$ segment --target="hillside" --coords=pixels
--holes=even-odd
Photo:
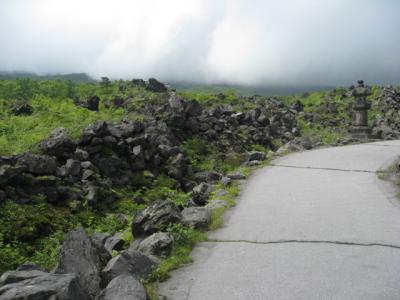
[[[8,72],[0,71],[0,80],[10,80],[21,79],[25,78],[39,80],[69,80],[75,83],[82,83],[95,82],[95,80],[85,73],[58,74],[41,75],[35,74],[37,73],[23,72]]]
[[[273,155],[327,145],[340,145],[357,142],[346,135],[352,119],[352,102],[347,89],[341,88],[292,96],[242,96],[230,89],[216,94],[207,92],[188,90],[172,91],[156,80],[111,81],[75,83],[70,80],[39,80],[22,78],[14,80],[0,80],[0,206],[0,273],[16,268],[28,260],[49,271],[57,265],[59,249],[68,232],[82,226],[93,239],[101,234],[111,236],[118,234],[119,244],[110,248],[110,253],[115,256],[135,242],[157,232],[166,232],[176,241],[159,259],[157,268],[145,277],[148,285],[167,278],[170,270],[190,260],[190,250],[195,242],[204,238],[203,230],[220,226],[222,210],[234,204],[233,198],[238,194],[238,179],[244,179],[255,166],[265,164]],[[400,136],[398,111],[400,107],[400,91],[392,87],[374,87],[370,99],[372,106],[369,116],[374,136],[380,139],[394,139]],[[158,213],[158,205],[175,213],[178,217],[150,225],[147,219]],[[206,211],[211,213],[206,223],[184,217],[188,207],[194,207],[207,216]],[[216,199],[225,204],[206,210]],[[146,209],[154,211],[140,221]]]

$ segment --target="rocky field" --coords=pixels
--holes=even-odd
[[[220,226],[222,212],[234,203],[240,180],[245,179],[253,167],[266,164],[272,156],[327,145],[340,145],[357,142],[346,135],[352,119],[352,101],[346,88],[287,97],[241,96],[230,89],[218,94],[176,91],[156,80],[110,81],[104,77],[100,83],[74,83],[60,80],[38,81],[28,79],[0,80],[0,201],[0,295],[0,299],[103,299],[122,299],[123,295],[129,295],[134,299],[155,298],[154,287],[158,281],[166,279],[170,270],[190,261],[190,250],[196,242],[205,239],[204,231]],[[400,136],[399,118],[400,94],[398,88],[389,87],[372,87],[370,121],[375,139],[394,139]]]

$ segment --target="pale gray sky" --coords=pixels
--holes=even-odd
[[[196,0],[0,0],[0,71],[28,71],[42,73],[86,72],[95,77],[106,75],[114,78],[157,77],[163,80],[180,80],[218,83],[222,82],[236,84],[313,84],[349,84],[362,77],[368,82],[400,83],[400,1],[394,0]]]

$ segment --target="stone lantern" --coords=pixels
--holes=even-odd
[[[359,80],[357,86],[352,89],[351,94],[355,99],[353,106],[354,115],[353,124],[350,129],[350,133],[353,138],[364,139],[369,138],[371,134],[371,130],[368,125],[368,111],[371,107],[366,98],[371,95],[371,91],[370,87],[365,86],[363,80]]]

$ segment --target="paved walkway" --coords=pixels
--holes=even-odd
[[[194,263],[173,273],[172,278],[160,286],[160,293],[170,299],[211,300],[306,299],[336,299],[341,300],[352,299],[400,299],[400,206],[390,185],[377,178],[376,171],[388,165],[400,154],[400,140],[309,151],[292,154],[274,161],[273,166],[258,170],[245,185],[237,206],[228,213],[227,220],[223,228],[209,234],[210,241],[198,245],[193,252]]]

